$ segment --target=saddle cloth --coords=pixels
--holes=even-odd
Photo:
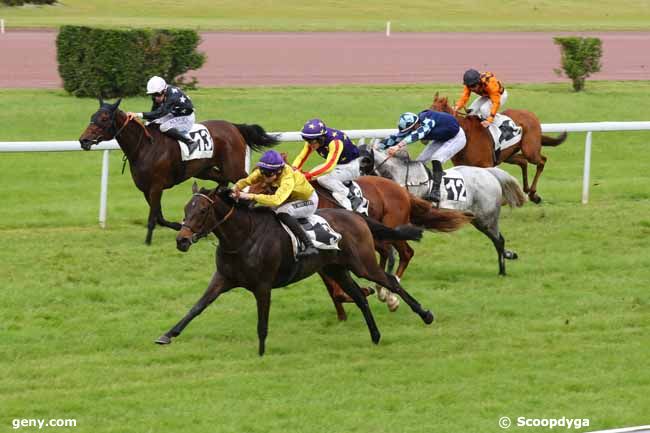
[[[488,130],[493,139],[495,153],[505,149],[519,142],[522,137],[522,128],[516,125],[511,118],[503,114],[497,113],[493,122],[488,128]]]
[[[306,219],[302,218],[298,220],[316,248],[326,250],[340,250],[338,244],[342,237],[342,235],[334,231],[326,220],[320,216],[315,214]],[[285,224],[281,223],[282,226],[289,235],[293,245],[294,259],[298,252],[305,249],[304,245],[300,243],[291,230]]]
[[[198,144],[198,148],[196,148],[192,154],[190,154],[187,145],[181,141],[177,141],[180,147],[182,161],[185,161],[198,159],[211,158],[213,154],[213,150],[214,146],[212,137],[207,128],[207,127],[201,124],[194,124],[189,133],[193,140]]]
[[[349,189],[347,198],[350,200],[351,206],[353,211],[368,216],[368,211],[369,203],[367,199],[363,196],[363,192],[361,188],[356,181],[352,181],[342,182]]]
[[[440,187],[440,195],[441,199],[440,208],[448,209],[465,210],[468,200],[464,177],[463,177],[462,173],[454,168],[445,170]]]

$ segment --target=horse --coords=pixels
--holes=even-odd
[[[374,239],[385,240],[416,240],[422,236],[422,230],[412,226],[401,226],[395,229],[389,228],[371,219],[348,211],[337,209],[325,209],[318,212],[342,237],[339,243],[339,250],[320,250],[316,256],[295,260],[292,243],[273,211],[265,207],[254,207],[231,198],[231,190],[222,186],[213,190],[198,189],[195,183],[192,188],[193,195],[185,207],[183,225],[177,236],[177,248],[185,253],[194,242],[212,232],[219,238],[216,254],[216,269],[207,288],[201,298],[177,324],[155,341],[159,344],[168,344],[183,331],[185,327],[220,295],[236,287],[243,287],[252,292],[257,302],[258,321],[257,326],[259,356],[264,355],[272,288],[282,287],[317,273],[339,285],[351,296],[363,314],[373,343],[377,344],[380,339],[380,334],[367,302],[356,282],[352,279],[350,273],[382,285],[399,294],[425,324],[431,324],[434,319],[433,313],[425,309],[403,288],[395,277],[384,272],[377,263],[374,251]]]
[[[374,176],[363,176],[355,179],[369,203],[368,210],[368,215],[372,218],[391,228],[410,223],[432,231],[449,232],[454,231],[472,219],[468,213],[433,208],[430,203],[409,193],[406,189],[393,181],[382,177]],[[395,274],[400,280],[414,255],[414,251],[405,240],[375,242],[376,249],[380,256],[380,266],[385,270],[387,262],[392,259],[392,253],[391,246],[395,248],[399,256],[398,266]],[[340,208],[339,204],[334,198],[329,191],[313,180],[311,183],[319,195],[319,209]],[[352,302],[337,285],[332,287],[328,286],[340,320],[345,320],[345,312],[342,308],[341,302]],[[391,311],[395,311],[399,305],[398,297],[378,285],[377,294],[380,301],[386,302]],[[388,268],[391,274],[392,264]]]
[[[512,207],[521,207],[526,202],[526,197],[516,179],[506,172],[498,168],[482,168],[470,166],[457,166],[447,172],[455,171],[463,176],[464,183],[457,183],[453,178],[447,181],[443,178],[442,186],[447,192],[447,199],[441,200],[440,207],[471,212],[474,216],[471,223],[491,240],[497,252],[499,269],[499,275],[506,275],[505,259],[513,260],[519,258],[516,252],[505,249],[505,240],[499,229],[499,219],[502,203],[506,203]],[[371,149],[366,157],[370,159],[370,164],[379,175],[391,179],[404,186],[414,195],[422,197],[428,192],[431,182],[428,170],[422,162],[408,160],[408,155],[405,150],[400,151],[393,157],[389,157],[386,153],[376,149]],[[449,200],[450,196],[460,200]],[[445,193],[440,196],[445,197]]]
[[[541,146],[557,146],[564,142],[567,136],[566,131],[556,138],[542,135],[541,124],[536,115],[530,111],[517,109],[509,109],[502,112],[522,128],[523,133],[520,142],[501,151],[495,162],[493,140],[488,130],[481,125],[481,120],[476,116],[465,116],[457,114],[456,118],[465,132],[467,143],[465,147],[452,158],[453,165],[466,165],[486,168],[495,166],[505,162],[517,165],[521,168],[524,191],[532,202],[541,203],[541,198],[537,193],[537,184],[544,169],[547,158],[541,152]],[[440,97],[436,92],[430,109],[452,114],[453,110],[449,104],[447,97]],[[529,187],[528,180],[527,167],[529,163],[536,166],[536,172],[532,183]]]
[[[145,243],[150,245],[156,223],[178,231],[181,227],[180,223],[167,221],[163,216],[161,204],[163,190],[168,189],[192,177],[207,180],[212,180],[223,186],[236,181],[246,176],[245,163],[247,143],[251,149],[257,151],[274,146],[278,141],[268,134],[258,125],[233,124],[222,120],[211,120],[202,122],[208,129],[214,143],[213,154],[210,158],[181,161],[181,152],[177,141],[159,131],[156,124],[145,126],[137,120],[128,121],[126,114],[118,108],[121,98],[113,104],[107,103],[99,98],[99,109],[92,115],[90,123],[79,138],[82,149],[87,150],[104,140],[116,139],[129,163],[131,174],[136,187],[143,192],[149,206],[149,211]]]

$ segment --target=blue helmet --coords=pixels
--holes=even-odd
[[[269,150],[264,153],[259,161],[256,165],[261,169],[269,171],[279,171],[284,167],[285,163],[280,153],[274,150]]]
[[[323,121],[317,118],[313,118],[315,119],[308,120],[304,125],[301,131],[302,138],[306,140],[320,137],[326,135],[326,126]]]
[[[407,131],[413,127],[419,120],[418,115],[414,113],[410,112],[405,112],[400,116],[398,126],[399,131],[402,132]]]
[[[469,69],[464,73],[463,78],[463,84],[469,87],[480,83],[480,74],[477,70],[473,69]]]

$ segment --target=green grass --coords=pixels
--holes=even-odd
[[[186,254],[176,251],[173,231],[157,228],[151,248],[144,245],[146,204],[128,175],[120,176],[120,152],[111,152],[108,229],[97,228],[101,152],[0,154],[0,268],[2,295],[0,306],[0,431],[10,431],[12,418],[76,418],[78,432],[464,432],[499,432],[498,417],[589,418],[591,427],[579,431],[648,424],[649,396],[650,270],[650,176],[647,169],[648,132],[595,133],[590,205],[579,204],[584,134],[573,134],[560,147],[544,149],[549,161],[538,188],[544,204],[503,211],[502,229],[510,248],[519,252],[520,260],[508,263],[508,278],[498,278],[495,254],[488,240],[471,227],[449,235],[426,234],[402,283],[438,317],[428,328],[404,306],[392,314],[373,298],[370,303],[383,336],[379,346],[372,345],[360,314],[348,305],[349,322],[339,324],[321,282],[315,278],[274,292],[266,357],[257,357],[256,316],[253,297],[240,288],[220,298],[169,347],[154,346],[153,340],[177,321],[198,298],[213,271],[213,241],[202,241]],[[394,124],[400,112],[426,106],[435,90],[454,95],[458,87],[433,86],[205,89],[191,93],[201,119],[218,117],[240,122],[258,122],[270,131],[297,130],[307,118],[317,115],[339,128],[386,128]],[[509,106],[534,110],[544,122],[645,120],[642,108],[650,83],[589,83],[586,93],[573,94],[567,85],[511,86]],[[79,136],[97,102],[69,97],[60,92],[0,90],[0,98],[9,110],[0,110],[0,140],[68,140]],[[164,194],[166,217],[178,220],[190,195],[189,182]],[[124,100],[124,109],[146,109],[144,97]],[[545,429],[511,427],[510,431],[549,431]],[[296,144],[282,145],[295,154]],[[519,177],[513,166],[505,169]]]
[[[190,0],[181,2],[166,0],[114,0],[110,1],[90,0],[66,0],[53,6],[0,7],[0,17],[7,19],[7,25],[13,27],[55,27],[66,24],[112,27],[186,27],[202,30],[233,31],[384,31],[387,21],[392,21],[392,31],[517,31],[646,30],[650,28],[650,5],[647,0],[624,0],[616,3],[616,7],[606,0],[568,0],[522,1],[506,0],[491,4],[475,0],[464,1],[440,0],[433,3],[427,0],[395,1],[384,0],[336,1],[324,1],[309,3],[285,0],[235,1]]]

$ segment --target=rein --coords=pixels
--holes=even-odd
[[[144,136],[146,136],[150,141],[154,141],[152,137],[143,124],[136,120],[136,123],[143,128],[133,153],[136,154],[139,149],[141,143]],[[131,120],[135,118],[127,116],[125,121],[123,124],[115,134],[113,138],[117,138],[118,136],[125,128]],[[123,163],[121,173],[124,174],[126,163],[128,158],[125,152],[122,159]],[[112,118],[112,122],[111,127],[116,130],[116,120],[115,115]]]
[[[214,227],[207,231],[196,233],[193,232],[190,227],[183,222],[182,227],[186,227],[192,233],[191,242],[195,243],[202,238],[207,236],[212,231],[213,231],[226,222],[234,213],[236,207],[234,203],[225,216],[215,223]],[[196,193],[192,196],[198,196],[207,200],[210,204],[210,210],[214,211],[215,201],[205,194],[200,193]],[[236,254],[246,245],[243,242],[239,247],[234,250],[221,250],[226,254]],[[250,213],[247,213],[249,221],[249,231],[246,237],[249,238],[252,230],[252,223]],[[206,220],[210,213],[206,213],[201,225],[204,226]]]

